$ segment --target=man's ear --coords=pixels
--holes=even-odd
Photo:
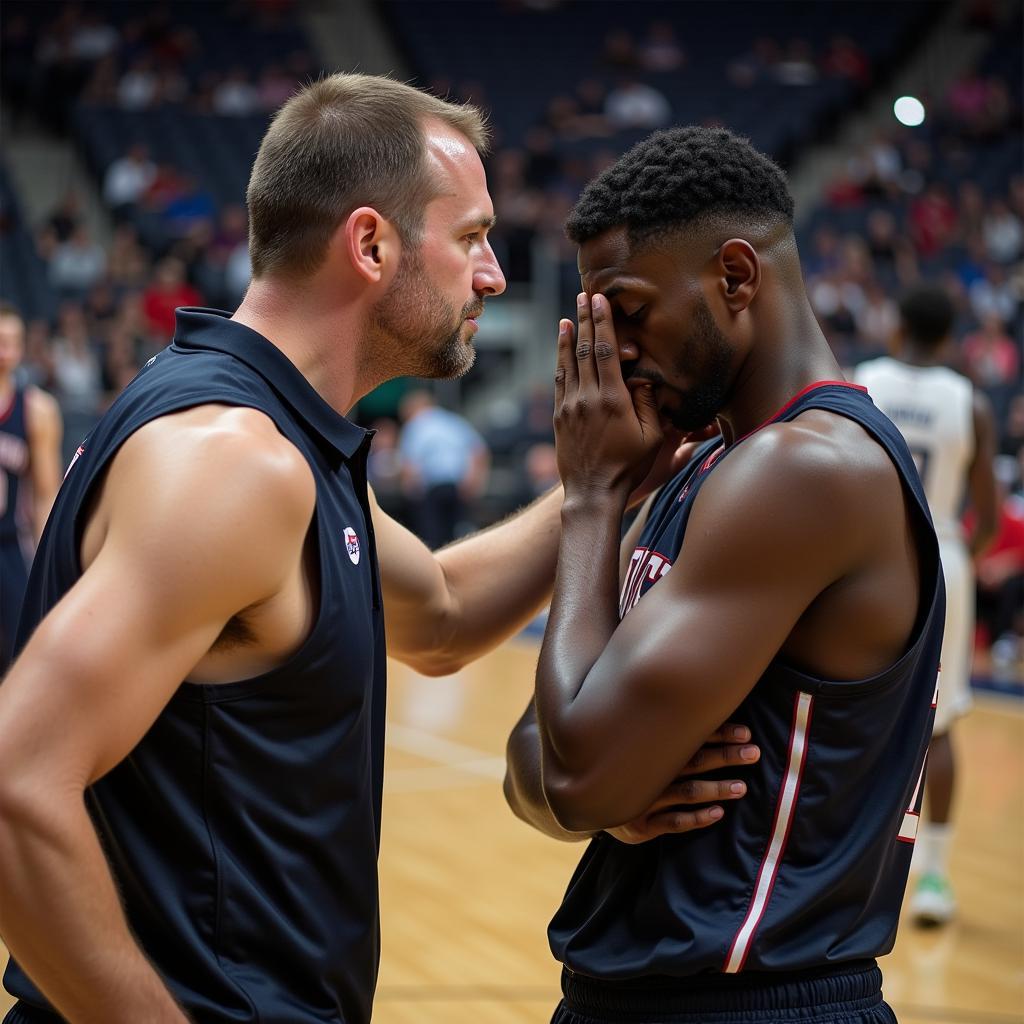
[[[719,285],[723,302],[734,313],[741,312],[749,307],[760,286],[762,273],[759,257],[751,244],[743,239],[735,238],[727,241],[719,248],[717,255]]]
[[[338,228],[334,242],[339,251],[357,274],[368,283],[376,284],[391,276],[397,267],[400,254],[400,240],[392,224],[371,207],[360,207],[352,212]]]

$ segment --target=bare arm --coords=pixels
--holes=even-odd
[[[971,555],[976,556],[986,548],[995,536],[998,523],[998,496],[993,467],[993,461],[996,450],[996,430],[993,413],[989,399],[981,392],[975,389],[973,405],[973,418],[975,441],[974,455],[968,471],[968,490],[969,502],[975,513],[975,524],[969,543]]]
[[[130,934],[109,869],[83,801],[84,791],[129,754],[232,615],[277,593],[300,554],[316,496],[312,475],[301,456],[272,429],[223,431],[212,445],[203,431],[175,431],[171,445],[166,426],[159,419],[132,436],[113,460],[95,515],[98,543],[82,576],[39,626],[0,689],[0,931],[14,956],[55,1007],[73,1024],[182,1023],[186,1018]],[[186,530],[180,528],[181,507],[203,509]]]
[[[371,493],[371,509],[380,564],[389,654],[427,675],[447,675],[517,633],[544,606],[550,595],[558,543],[561,488],[556,488],[504,522],[433,553],[418,538],[382,511]]]
[[[749,743],[751,732],[745,727],[729,723],[711,735],[702,747],[647,809],[630,822],[605,830],[619,841],[633,844],[647,841],[663,834],[684,832],[709,826],[723,817],[724,810],[718,801],[738,800],[746,794],[746,785],[739,779],[708,781],[690,777],[728,766],[748,766],[758,760],[760,753],[757,747]],[[534,704],[532,700],[511,734],[507,747],[507,770],[504,783],[505,799],[518,818],[549,837],[563,841],[576,842],[591,838],[597,831],[570,831],[562,827],[552,812],[544,793],[540,737]],[[692,811],[685,805],[707,804]]]
[[[28,392],[26,409],[27,415],[27,429],[30,455],[29,468],[32,485],[33,536],[37,542],[40,538],[61,481],[61,449],[63,426],[59,407],[53,397],[34,387]]]

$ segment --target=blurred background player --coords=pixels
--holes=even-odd
[[[465,523],[470,505],[482,492],[486,484],[489,462],[487,447],[477,431],[463,416],[438,406],[430,392],[418,389],[408,392],[402,399],[400,413],[403,423],[399,444],[402,486],[408,501],[414,531],[432,550],[453,541],[460,531],[466,533]]]
[[[38,388],[23,385],[16,374],[24,352],[25,324],[14,307],[4,304],[0,308],[0,678],[5,673],[11,659],[14,634],[27,580],[28,563],[33,549],[40,536],[60,481],[61,416],[56,401]]]
[[[918,923],[936,925],[950,921],[956,910],[948,869],[955,762],[950,733],[953,723],[971,707],[970,682],[975,613],[973,561],[995,535],[998,498],[993,471],[996,432],[990,401],[965,377],[949,368],[955,308],[942,287],[923,285],[908,292],[901,302],[897,358],[883,357],[863,363],[856,369],[856,381],[866,386],[874,401],[901,429],[916,460],[937,529],[947,592],[946,621],[941,658],[941,678],[933,735],[928,757],[926,819],[919,830],[916,864],[921,873],[909,904]],[[973,528],[965,542],[960,516],[966,495],[973,513]]]

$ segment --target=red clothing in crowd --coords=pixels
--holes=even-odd
[[[166,289],[154,284],[143,293],[143,311],[150,330],[161,338],[169,340],[173,335],[175,327],[175,309],[182,306],[203,306],[204,298],[199,291],[187,283],[182,283]]]

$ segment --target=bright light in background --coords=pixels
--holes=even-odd
[[[902,96],[894,101],[893,110],[896,119],[902,124],[909,127],[919,126],[925,119],[925,109],[921,101],[912,96]]]

